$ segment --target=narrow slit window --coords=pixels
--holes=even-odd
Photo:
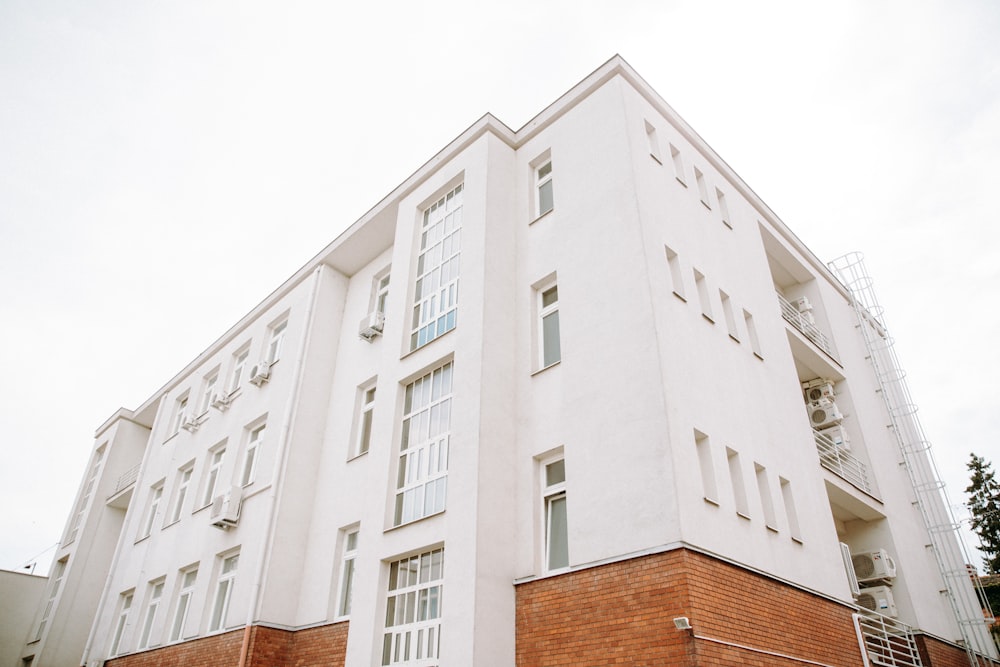
[[[563,569],[569,566],[568,551],[568,520],[566,498],[566,476],[564,458],[543,464],[545,486],[543,492],[545,531],[545,570],[550,571]]]
[[[744,477],[739,453],[727,446],[726,450],[728,466],[737,514],[742,517],[748,519],[750,519],[749,506]]]
[[[798,542],[802,543],[802,536],[794,498],[792,491],[790,482],[786,479],[779,477],[780,488],[787,519],[791,538]]]
[[[723,192],[717,188],[715,191],[722,222],[730,229],[733,228],[728,207],[727,201]]]
[[[181,581],[181,588],[178,597],[177,606],[175,611],[169,639],[171,642],[178,641],[188,636],[185,632],[185,627],[194,591],[198,571],[196,567],[182,572],[180,577]]]
[[[679,259],[677,253],[669,247],[665,246],[665,251],[669,270],[671,277],[673,294],[682,300],[686,301],[682,272]]]
[[[552,161],[550,159],[536,169],[537,196],[537,209],[539,217],[553,210],[554,206],[553,179],[553,172]]]
[[[539,308],[539,330],[540,336],[541,368],[545,368],[561,361],[558,286],[553,284],[545,288],[538,290]]]
[[[715,321],[711,306],[710,296],[704,275],[695,268],[693,272],[700,303],[702,314],[709,322],[714,323]]]
[[[647,121],[644,121],[646,134],[649,148],[650,155],[658,164],[662,164],[662,159],[660,154],[660,150],[655,127]]]
[[[376,392],[376,386],[373,384],[359,389],[360,399],[360,406],[357,420],[357,438],[355,447],[352,456],[359,456],[368,452],[370,448]]]
[[[722,308],[727,328],[728,334],[734,341],[739,342],[738,332],[734,313],[730,298],[727,293],[720,289],[719,291]]]
[[[750,344],[754,355],[763,360],[762,353],[752,314],[745,310],[743,310],[744,319]]]
[[[685,180],[683,159],[679,150],[670,143],[669,148],[674,168],[674,171],[677,181],[686,187],[686,182]]]
[[[357,555],[359,530],[355,527],[343,532],[342,570],[338,606],[338,616],[343,617],[349,616],[351,612],[351,606],[354,574]]]
[[[714,464],[712,456],[711,445],[708,436],[695,429],[694,436],[702,482],[704,499],[714,505],[718,505],[718,491]]]
[[[698,190],[701,203],[711,211],[711,206],[709,202],[708,190],[706,184],[704,174],[696,167],[694,167],[694,171],[696,183]]]
[[[777,532],[777,524],[770,484],[766,468],[758,463],[754,462],[754,467],[757,485],[765,520],[765,525],[767,528]]]

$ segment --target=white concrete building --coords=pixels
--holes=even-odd
[[[91,462],[54,567],[53,607],[40,613],[20,655],[24,665],[189,665],[194,656],[212,656],[213,664],[477,665],[607,664],[626,657],[640,664],[736,664],[749,654],[766,664],[870,665],[889,654],[901,664],[943,665],[995,654],[930,462],[859,258],[844,258],[832,269],[816,258],[728,166],[621,58],[614,57],[516,132],[487,114],[450,143],[134,411],[121,410],[99,429]]]

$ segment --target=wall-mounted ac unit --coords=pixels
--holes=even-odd
[[[858,605],[864,608],[877,613],[894,618],[898,617],[898,610],[895,604],[891,589],[887,586],[876,586],[861,589],[857,601]]]
[[[384,325],[384,313],[376,311],[367,315],[361,322],[359,328],[359,337],[369,342],[382,333]]]
[[[270,362],[263,361],[251,368],[249,382],[257,386],[262,386],[269,378],[269,374]]]
[[[813,428],[818,429],[823,429],[840,423],[844,418],[836,404],[830,400],[823,400],[816,403],[809,404],[808,409],[810,421]]]
[[[184,429],[192,433],[197,430],[201,423],[201,420],[196,416],[188,416],[183,419],[181,426]]]
[[[852,555],[852,562],[858,581],[863,584],[867,582],[892,580],[896,575],[896,566],[893,560],[883,548],[874,551],[855,554]]]
[[[212,503],[210,519],[213,526],[221,528],[225,530],[236,526],[239,520],[242,496],[242,488],[238,486],[233,486],[230,490],[225,493],[214,498]]]
[[[810,311],[814,308],[808,298],[803,296],[793,300],[792,303],[797,309],[801,313]]]
[[[829,439],[835,447],[847,450],[850,450],[850,440],[847,432],[841,423],[834,426],[818,430],[819,433]]]
[[[825,400],[833,401],[835,397],[833,382],[820,378],[803,383],[803,391],[805,400],[810,403],[816,403]]]
[[[232,399],[227,393],[216,393],[212,395],[211,406],[216,409],[223,412],[229,408]]]

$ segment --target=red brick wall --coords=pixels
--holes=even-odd
[[[344,622],[294,632],[259,626],[251,627],[246,667],[344,667],[349,624]],[[245,630],[241,629],[228,633],[197,639],[110,660],[106,663],[106,667],[238,667]]]
[[[917,642],[922,662],[928,667],[970,667],[970,663],[966,653],[963,649],[924,635],[917,635]],[[1000,662],[990,660],[985,658],[980,658],[980,667],[1000,667]]]

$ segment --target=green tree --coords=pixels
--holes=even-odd
[[[995,478],[990,462],[972,453],[966,468],[971,472],[971,483],[965,490],[968,497],[966,504],[972,514],[971,527],[978,537],[980,542],[979,550],[984,554],[984,559],[988,573],[995,574],[1000,573],[1000,483]]]

